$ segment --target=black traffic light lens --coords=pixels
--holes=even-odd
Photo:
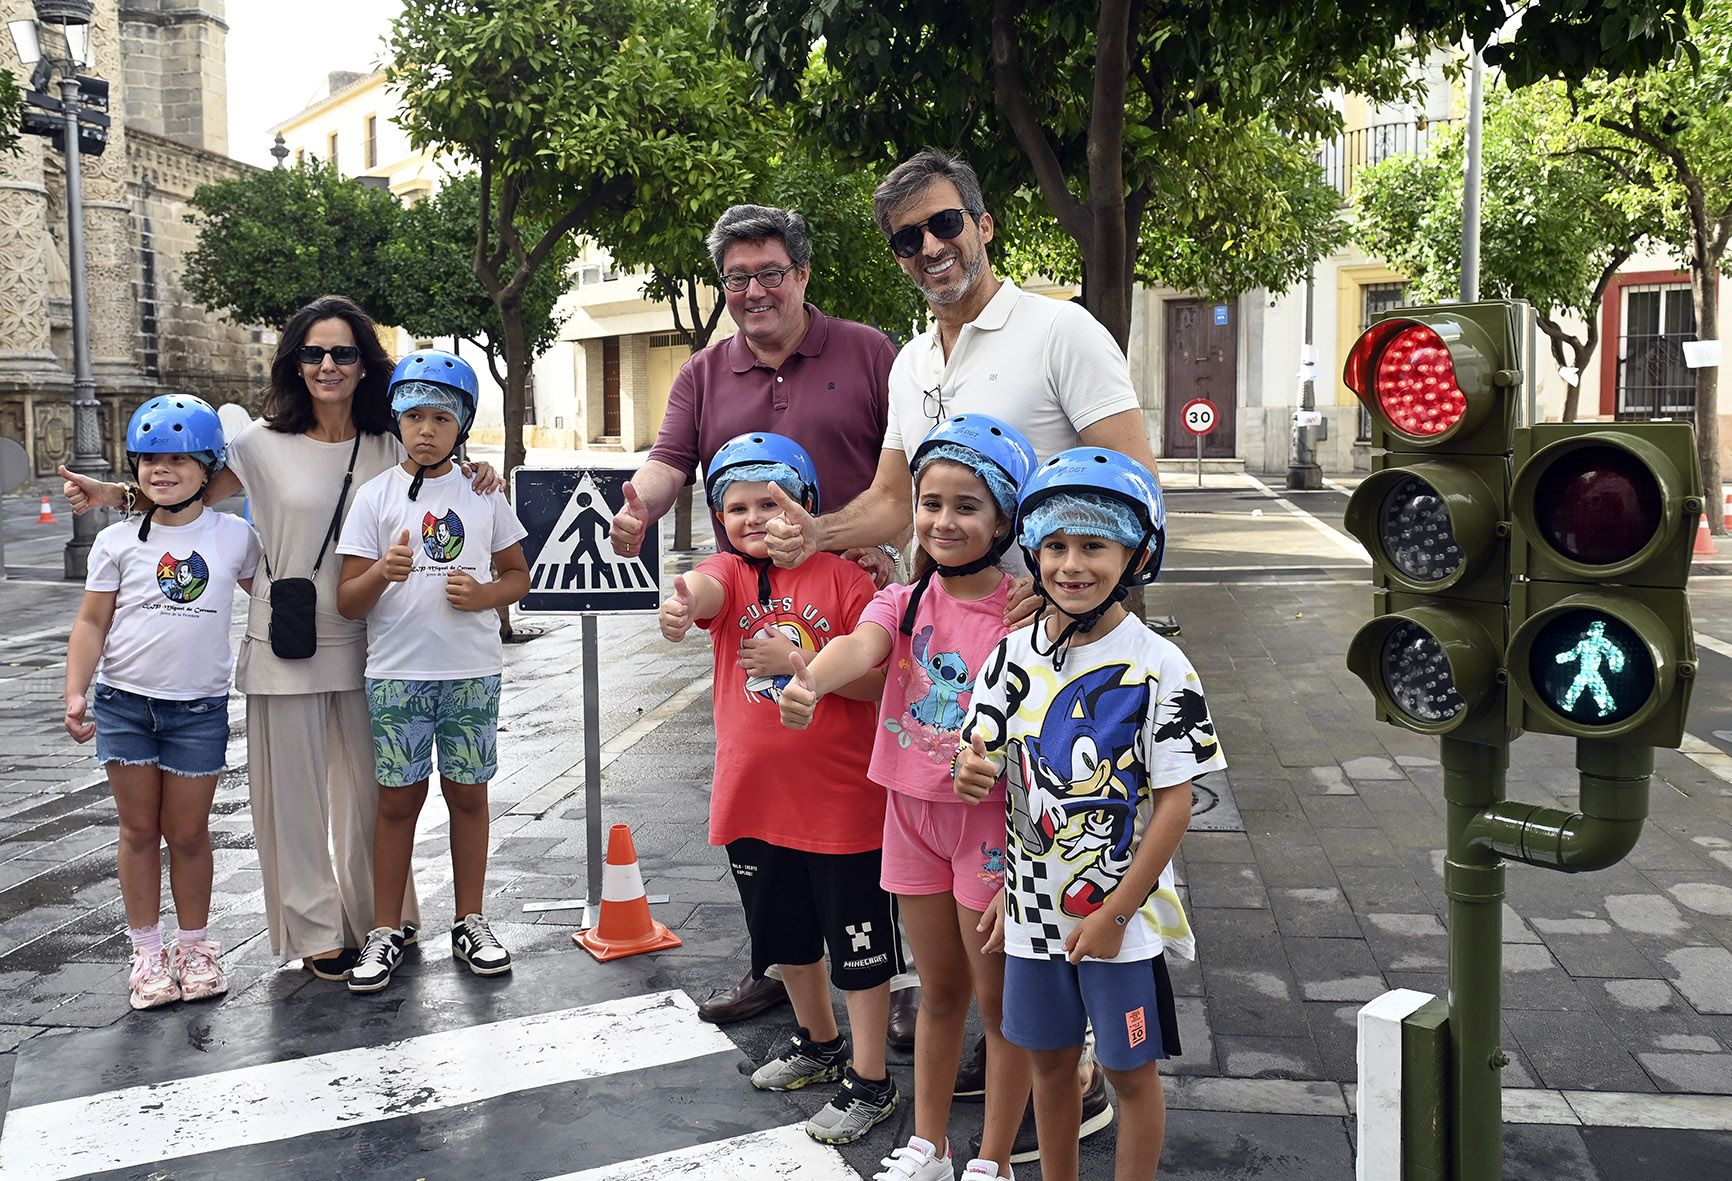
[[[1634,455],[1618,447],[1591,444],[1567,452],[1545,470],[1535,486],[1534,515],[1542,536],[1561,556],[1584,565],[1608,565],[1628,559],[1648,545],[1662,526],[1664,497],[1651,469]]]
[[[1648,701],[1656,687],[1656,673],[1650,652],[1635,631],[1622,621],[1599,611],[1580,609],[1562,612],[1539,629],[1531,647],[1529,674],[1545,703],[1559,715],[1584,725],[1612,725],[1632,715]]]
[[[1450,720],[1466,706],[1454,682],[1453,672],[1441,645],[1431,633],[1417,623],[1404,621],[1392,629],[1384,642],[1381,659],[1383,682],[1387,693],[1401,711],[1419,722],[1434,723]]]
[[[1430,483],[1416,476],[1409,476],[1396,483],[1384,497],[1379,513],[1378,530],[1379,542],[1390,562],[1409,578],[1422,583],[1440,582],[1453,574],[1461,567],[1464,556],[1453,529],[1450,516],[1444,500]]]

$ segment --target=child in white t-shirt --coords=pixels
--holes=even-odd
[[[64,727],[77,742],[96,741],[96,755],[109,779],[121,823],[117,867],[133,950],[129,980],[132,1008],[144,1009],[226,993],[218,943],[207,934],[213,871],[208,819],[229,736],[227,710],[232,654],[229,639],[234,589],[249,590],[262,550],[245,520],[206,509],[201,498],[210,476],[222,467],[225,448],[220,421],[210,405],[187,394],[150,399],[131,416],[127,452],[148,507],[141,522],[123,520],[100,531],[88,553],[85,595],[68,643]],[[173,943],[165,947],[161,919],[160,847],[167,838],[178,927]]]
[[[343,616],[368,619],[366,685],[374,734],[376,774],[381,787],[374,840],[374,922],[347,984],[353,993],[386,988],[403,954],[401,903],[408,880],[417,818],[426,798],[437,743],[442,791],[450,812],[455,918],[451,934],[454,957],[483,977],[509,972],[512,960],[482,915],[489,818],[486,786],[497,770],[496,733],[503,659],[495,611],[520,600],[530,587],[520,541],[526,534],[502,494],[479,495],[452,462],[474,418],[478,380],[468,363],[448,352],[425,350],[405,356],[392,375],[392,412],[410,459],[363,485],[345,522],[336,550],[344,556],[337,602]]]

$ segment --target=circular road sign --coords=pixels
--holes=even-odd
[[[1197,436],[1203,436],[1213,432],[1218,422],[1218,414],[1216,406],[1207,398],[1194,398],[1182,407],[1182,423],[1186,431]]]

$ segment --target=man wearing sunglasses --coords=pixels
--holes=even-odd
[[[913,515],[906,454],[943,418],[969,411],[995,415],[1021,430],[1042,460],[1079,444],[1118,450],[1156,471],[1137,394],[1131,384],[1125,357],[1109,333],[1080,306],[1030,293],[994,275],[986,250],[994,231],[974,170],[960,159],[927,148],[893,170],[874,193],[875,216],[905,274],[927,298],[935,323],[902,349],[890,374],[890,407],[875,479],[863,495],[821,519],[794,509],[770,524],[769,551],[779,565],[795,566],[815,552],[882,543],[905,535]]]

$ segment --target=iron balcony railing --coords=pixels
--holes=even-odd
[[[1348,131],[1322,146],[1318,156],[1327,180],[1345,200],[1351,195],[1353,183],[1358,170],[1394,156],[1421,153],[1427,150],[1437,135],[1455,120],[1449,119],[1431,119],[1380,124]]]

